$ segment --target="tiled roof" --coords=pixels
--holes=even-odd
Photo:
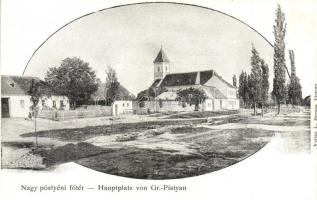
[[[170,62],[162,48],[161,48],[157,56],[154,61],[154,63],[169,62]]]
[[[201,71],[193,72],[181,73],[167,74],[162,81],[161,80],[160,86],[165,87],[179,86],[194,85],[201,84],[199,85],[204,85],[208,80],[214,76],[216,76],[228,86],[232,88],[236,88],[235,87],[226,81],[219,75],[213,70],[209,70],[205,71]]]
[[[116,95],[116,98],[122,100],[132,100],[136,98],[135,95],[128,91],[125,87],[120,84]],[[97,99],[101,97],[105,97],[106,96],[105,91],[105,83],[101,83],[99,86],[98,90],[94,93],[93,93],[91,97],[96,100]]]
[[[48,86],[42,81],[37,77],[25,76],[14,76],[2,75],[1,78],[1,94],[4,95],[29,95],[30,88],[33,80],[37,82],[40,82],[40,88],[43,93],[49,95],[56,94],[56,92]]]
[[[194,85],[196,80],[197,72],[193,72],[189,73],[183,73],[171,74],[167,74],[162,81],[160,85],[160,86],[164,87],[175,86]]]

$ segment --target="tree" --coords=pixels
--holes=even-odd
[[[262,72],[262,78],[261,83],[262,87],[261,94],[261,99],[260,99],[262,111],[262,116],[263,118],[264,111],[264,107],[267,103],[268,99],[269,83],[269,68],[267,64],[265,63],[264,59],[261,59],[260,64]]]
[[[233,76],[233,86],[236,87],[237,87],[237,79],[235,73]]]
[[[31,84],[28,93],[31,97],[30,98],[31,103],[30,110],[30,118],[34,117],[34,132],[38,131],[37,130],[37,126],[36,119],[38,115],[38,109],[39,111],[38,104],[42,95],[40,86],[40,82],[35,80],[36,79],[32,79],[31,82]],[[36,149],[38,146],[38,136],[36,133],[36,137],[35,139]]]
[[[286,92],[285,79],[285,71],[286,67],[285,62],[285,44],[284,40],[286,31],[285,14],[281,11],[281,8],[279,4],[276,13],[275,25],[273,26],[274,30],[275,43],[274,44],[274,68],[273,89],[273,94],[277,103],[278,109],[278,114],[280,114],[280,105],[283,101],[285,97]]]
[[[138,101],[144,101],[144,99],[148,100],[152,100],[156,97],[164,92],[165,92],[168,90],[164,87],[149,87],[149,88],[138,93],[137,97]]]
[[[106,79],[105,83],[106,97],[106,105],[111,105],[116,98],[118,94],[118,89],[119,91],[120,84],[118,81],[116,72],[112,67],[108,65],[106,71]]]
[[[249,89],[248,80],[248,76],[246,72],[242,71],[239,77],[239,83],[238,94],[240,99],[242,99],[245,109],[248,105],[249,101]]]
[[[64,59],[59,67],[53,67],[49,68],[45,76],[45,80],[58,94],[67,96],[69,98],[71,107],[74,108],[79,104],[87,104],[89,100],[91,95],[98,89],[98,85],[95,73],[89,65],[89,63],[85,62],[79,58],[75,57],[69,58]]]
[[[137,99],[139,102],[143,101],[152,100],[156,97],[155,90],[153,87],[151,87],[138,93],[137,98]]]
[[[191,88],[182,89],[177,92],[177,98],[191,105],[195,104],[195,111],[198,111],[199,109],[199,104],[200,104],[205,101],[207,97],[204,91],[199,89],[190,87]]]
[[[261,101],[262,97],[262,74],[261,63],[261,59],[258,52],[257,51],[254,47],[252,47],[251,66],[251,70],[249,82],[249,96],[254,108],[254,115],[256,115],[256,111],[257,103],[258,105]]]
[[[291,73],[290,82],[287,87],[288,95],[288,99],[289,101],[293,106],[301,104],[302,100],[302,89],[299,78],[296,75],[295,59],[294,52],[293,50],[289,50],[289,54],[291,63]]]

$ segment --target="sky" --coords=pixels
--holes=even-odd
[[[171,73],[210,69],[214,69],[228,81],[231,82],[233,74],[239,75],[242,70],[250,71],[250,54],[252,42],[269,65],[271,74],[270,81],[272,85],[272,77],[273,49],[261,36],[249,27],[235,19],[216,11],[190,6],[171,4],[143,4],[121,7],[100,11],[79,19],[63,28],[47,40],[34,54],[27,67],[25,74],[43,78],[47,69],[54,66],[59,66],[63,58],[76,56],[90,63],[100,79],[104,81],[105,73],[105,66],[110,65],[116,69],[121,84],[135,94],[149,86],[153,80],[153,61],[161,46],[162,46],[171,61]],[[41,22],[39,27],[32,26],[32,20],[28,20],[29,24],[23,23],[19,26],[7,26],[6,21],[20,21],[27,20],[29,16],[18,17],[8,14],[4,16],[2,26],[7,27],[1,37],[6,39],[3,45],[7,51],[2,52],[2,74],[13,74],[12,69],[18,68],[22,71],[32,51],[59,27],[91,10],[97,10],[85,4],[76,4],[80,14],[76,14],[63,10],[62,4],[55,3],[51,5],[42,5],[48,9],[36,12],[48,12],[59,9],[64,18],[57,15],[45,22]],[[288,12],[292,11],[292,15],[286,15],[286,22],[290,18],[291,23],[298,22],[297,27],[288,23],[287,42],[295,52],[295,60],[299,77],[302,83],[304,96],[308,94],[313,86],[314,66],[314,47],[307,45],[309,38],[304,35],[302,31],[309,31],[312,36],[315,30],[310,25],[301,22],[311,20],[302,13],[311,13],[315,10],[299,10],[301,4],[285,4]],[[259,4],[264,11],[271,9],[266,21],[262,19],[260,9],[257,18],[263,21],[259,24],[253,24],[250,15],[256,15],[254,10],[247,8],[257,6],[250,3],[238,3],[251,13],[246,13],[235,6],[236,2],[226,3],[214,5],[215,8],[242,19],[257,29],[272,42],[272,28],[276,4],[271,2]],[[10,31],[22,31],[32,29],[32,38],[26,34],[16,37],[11,36]],[[19,45],[29,41],[26,37],[31,39],[38,38],[36,43],[23,46]],[[288,38],[294,31],[302,42]],[[39,19],[35,12],[30,14],[33,19]],[[37,31],[45,28],[46,35]],[[5,5],[18,9],[6,1]],[[298,47],[304,49],[308,51],[299,51]],[[75,2],[67,1],[70,5]]]
[[[106,65],[110,65],[117,71],[119,83],[135,94],[148,87],[153,81],[153,61],[162,46],[170,60],[170,69],[172,73],[212,69],[216,71],[228,81],[232,83],[232,76],[239,73],[243,70],[250,70],[250,55],[252,43],[271,67],[272,65],[272,46],[257,33],[247,26],[235,19],[219,12],[191,6],[172,4],[161,4],[153,3],[125,6],[101,11],[79,19],[63,28],[46,41],[42,47],[36,52],[27,67],[25,75],[35,75],[43,78],[48,67],[59,66],[62,60],[67,57],[78,57],[89,63],[92,68],[96,71],[99,78],[104,81]]]

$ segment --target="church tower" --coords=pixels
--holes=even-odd
[[[153,63],[154,63],[154,80],[161,79],[167,74],[170,73],[170,68],[169,64],[170,62],[162,48],[162,46],[158,54]]]

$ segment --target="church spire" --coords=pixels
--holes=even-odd
[[[165,75],[170,73],[170,68],[169,64],[170,62],[164,51],[162,45],[161,48],[154,61],[153,60],[154,66],[154,80],[160,79],[164,78]]]
[[[168,63],[170,62],[168,58],[163,50],[163,48],[161,44],[161,48],[157,56],[154,61],[154,63],[160,63],[164,62]]]

